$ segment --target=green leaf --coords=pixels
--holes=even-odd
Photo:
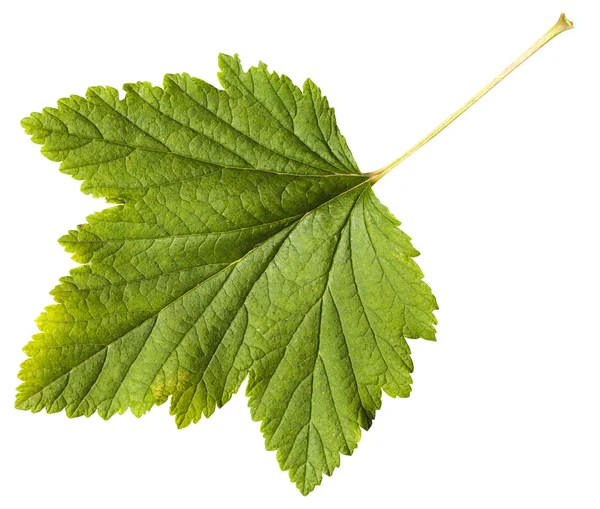
[[[114,203],[59,240],[80,264],[51,292],[56,302],[37,319],[40,331],[24,349],[29,357],[22,365],[16,407],[32,411],[65,412],[71,417],[97,413],[106,419],[129,408],[137,417],[171,397],[171,412],[181,428],[224,406],[248,376],[247,394],[253,420],[260,420],[266,443],[303,494],[307,494],[339,465],[340,453],[350,455],[381,405],[382,391],[393,397],[409,396],[412,366],[406,338],[435,339],[435,300],[412,258],[418,254],[394,218],[372,193],[373,178],[359,171],[325,97],[309,79],[300,91],[287,77],[268,72],[263,63],[244,72],[237,57],[219,56],[221,90],[188,75],[166,75],[162,89],[146,83],[126,84],[122,101],[114,88],[91,87],[85,97],[72,96],[23,120],[23,127],[50,160],[61,161],[60,170],[82,181],[82,191]]]

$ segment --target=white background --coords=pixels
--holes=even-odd
[[[599,10],[594,0],[389,2],[265,1],[233,2],[14,1],[0,7],[1,95],[0,134],[1,164],[0,411],[0,506],[8,508],[243,507],[570,508],[600,508],[599,372],[600,204]],[[87,86],[147,80],[160,85],[163,73],[188,72],[216,84],[217,53],[239,53],[246,68],[262,60],[299,84],[310,75],[336,108],[338,122],[363,172],[375,170],[395,158],[471,96],[554,23],[564,10],[577,28],[559,36],[450,127],[375,186],[376,192],[400,220],[422,255],[418,260],[439,301],[438,343],[411,340],[415,364],[413,395],[407,400],[384,399],[383,407],[353,456],[307,498],[303,498],[279,468],[274,453],[265,451],[258,424],[250,419],[243,390],[212,417],[179,432],[165,404],[138,420],[128,413],[105,422],[97,416],[68,420],[64,414],[33,414],[13,409],[21,349],[35,330],[34,319],[51,300],[48,292],[74,264],[55,240],[104,204],[78,192],[79,183],[60,173],[23,134],[19,120],[69,94],[84,94]]]

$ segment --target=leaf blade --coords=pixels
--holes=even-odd
[[[188,75],[167,75],[162,89],[146,83],[127,84],[123,100],[113,88],[91,87],[85,97],[72,96],[23,120],[23,127],[50,160],[61,161],[61,171],[83,181],[81,191],[105,198],[116,205],[88,217],[88,221],[59,240],[80,264],[51,292],[56,302],[37,320],[41,332],[24,348],[29,357],[22,365],[16,407],[30,410],[65,411],[69,417],[97,413],[106,419],[129,408],[137,417],[171,398],[171,413],[182,428],[223,406],[249,377],[247,392],[252,418],[260,421],[267,448],[277,450],[278,461],[303,494],[307,494],[340,464],[340,454],[351,454],[381,405],[381,393],[405,398],[410,392],[412,364],[406,337],[435,338],[435,299],[412,258],[419,254],[398,227],[399,223],[376,199],[369,176],[360,173],[325,97],[309,79],[301,91],[287,77],[268,72],[264,63],[243,72],[238,57],[219,56],[222,91]]]

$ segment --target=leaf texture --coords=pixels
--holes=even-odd
[[[340,453],[350,455],[359,441],[361,428],[368,429],[381,405],[382,391],[393,397],[408,397],[413,367],[406,338],[435,339],[435,299],[412,258],[418,255],[392,215],[375,197],[369,175],[360,173],[325,97],[309,79],[300,90],[285,76],[269,72],[263,63],[244,72],[237,56],[219,56],[221,90],[188,75],[166,75],[162,89],[147,83],[126,84],[122,101],[114,88],[91,87],[85,97],[72,96],[23,120],[23,126],[49,159],[61,162],[60,170],[82,181],[82,191],[114,203],[59,240],[80,264],[51,292],[55,300],[37,320],[40,331],[24,349],[29,358],[22,364],[16,407],[30,410],[65,411],[70,418],[98,412],[105,419],[129,409],[138,416],[171,398],[171,412],[181,428],[224,406],[248,376],[247,394],[253,420],[260,420],[266,443],[303,494],[307,494],[339,465]]]

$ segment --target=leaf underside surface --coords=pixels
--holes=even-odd
[[[406,338],[435,339],[435,300],[413,258],[418,255],[396,220],[374,195],[370,178],[359,171],[327,100],[310,79],[299,89],[285,76],[269,72],[263,63],[244,72],[237,56],[219,55],[221,90],[187,74],[165,76],[162,89],[145,82],[124,85],[125,97],[121,100],[115,88],[91,87],[85,97],[72,96],[21,121],[24,128],[48,159],[61,162],[60,170],[83,182],[82,191],[116,205],[94,214],[59,241],[79,264],[51,293],[56,301],[36,320],[40,331],[24,349],[29,358],[22,364],[16,407],[33,411],[66,412],[69,418],[97,413],[106,419],[129,408],[137,417],[168,400],[178,427],[185,427],[225,404],[248,377],[247,392],[252,418],[260,421],[267,449],[277,451],[277,460],[304,495],[340,464],[340,453],[350,455],[379,410],[383,391],[393,397],[408,397],[413,367]]]

